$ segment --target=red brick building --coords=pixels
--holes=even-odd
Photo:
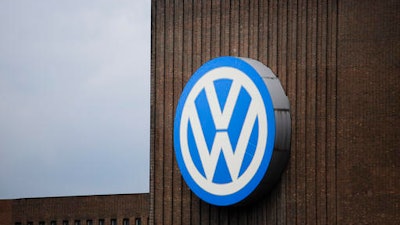
[[[343,0],[303,0],[289,1],[267,0],[231,0],[209,1],[152,0],[151,107],[151,131],[150,194],[22,199],[0,201],[0,224],[25,225],[54,225],[89,225],[134,224],[140,219],[141,224],[203,224],[400,224],[400,115],[400,0],[371,1]],[[173,141],[173,125],[176,106],[183,88],[190,77],[202,64],[213,58],[225,55],[253,58],[267,65],[279,78],[290,100],[292,124],[291,151],[289,162],[279,182],[270,193],[246,207],[219,207],[207,204],[194,195],[183,180],[174,156]]]
[[[0,224],[3,225],[148,225],[149,199],[149,194],[123,194],[121,195],[78,196],[74,197],[59,197],[37,198],[31,198],[8,200],[0,200]]]
[[[219,0],[215,1],[201,0],[186,1],[162,0],[152,0],[152,72],[151,125],[150,224],[241,224],[400,224],[400,29],[400,0],[371,1],[345,0]],[[279,182],[270,193],[247,207],[217,207],[206,203],[194,195],[183,180],[174,155],[173,133],[175,112],[182,90],[193,73],[202,65],[211,59],[220,56],[237,56],[255,59],[267,66],[277,75],[290,101],[292,122],[291,151],[289,162]]]

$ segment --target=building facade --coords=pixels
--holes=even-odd
[[[40,198],[5,200],[0,201],[0,225],[121,225],[154,224],[179,225],[236,224],[400,224],[400,70],[400,1],[394,0],[373,1],[341,0],[303,0],[289,1],[267,0],[221,0],[217,1],[199,0],[152,0],[151,105],[151,131],[150,194],[144,194]],[[277,185],[255,202],[243,207],[218,207],[206,203],[194,195],[183,180],[174,155],[173,130],[176,107],[183,88],[193,73],[203,64],[211,59],[220,56],[238,56],[256,59],[269,67],[278,77],[290,101],[291,115],[291,152],[289,161]]]
[[[32,198],[8,200],[0,200],[0,225],[147,225],[149,217],[149,194],[124,194],[122,195],[110,195],[88,196],[64,197]]]
[[[399,180],[400,110],[400,1],[314,0],[280,1],[276,0],[252,0],[190,1],[152,0],[152,6],[151,131],[150,224],[358,224],[400,224],[400,184]],[[204,202],[194,195],[183,180],[174,155],[173,134],[175,110],[183,88],[191,76],[202,64],[217,56],[238,56],[256,59],[269,67],[279,78],[290,100],[292,121],[291,154],[288,165],[279,182],[272,191],[255,203],[245,207],[217,207]]]

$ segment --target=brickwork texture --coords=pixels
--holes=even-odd
[[[392,0],[373,1],[343,0],[283,0],[224,0],[210,1],[152,0],[151,107],[151,163],[150,224],[241,224],[400,224],[399,210],[400,194],[400,147],[400,1]],[[173,122],[177,103],[183,88],[190,77],[202,64],[211,59],[223,55],[239,56],[257,59],[272,69],[279,78],[290,100],[292,123],[291,154],[289,162],[278,185],[267,195],[256,203],[246,207],[215,207],[200,200],[192,193],[183,180],[175,159],[173,145]]]
[[[52,222],[58,225],[76,225],[79,220],[79,225],[99,225],[99,221],[103,220],[105,225],[111,225],[111,220],[116,220],[116,225],[123,225],[124,220],[129,221],[129,225],[136,225],[137,218],[141,220],[141,225],[148,225],[149,205],[149,194],[125,194],[121,195],[80,196],[74,197],[59,197],[37,198],[32,198],[8,200],[0,200],[0,225],[38,225],[43,222],[46,225],[52,225]]]

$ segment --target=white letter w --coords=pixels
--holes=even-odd
[[[196,107],[193,102],[188,105],[190,113],[189,118],[193,131],[194,138],[199,152],[200,159],[202,163],[206,177],[206,179],[212,182],[215,172],[220,154],[223,152],[232,181],[237,180],[248,143],[254,124],[258,114],[258,109],[255,103],[251,100],[246,116],[243,123],[235,151],[233,151],[227,130],[231,121],[231,118],[235,107],[241,107],[236,105],[241,87],[242,86],[233,80],[228,95],[225,105],[223,110],[221,109],[216,92],[215,88],[212,82],[208,83],[205,87],[206,98],[210,107],[212,117],[217,131],[212,146],[211,151],[208,149]]]

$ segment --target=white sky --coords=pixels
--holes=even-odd
[[[9,0],[1,0],[0,5],[0,199],[35,197],[133,193],[149,192],[150,65],[150,0],[101,0],[83,1],[73,0],[63,1],[41,0],[37,1]]]

